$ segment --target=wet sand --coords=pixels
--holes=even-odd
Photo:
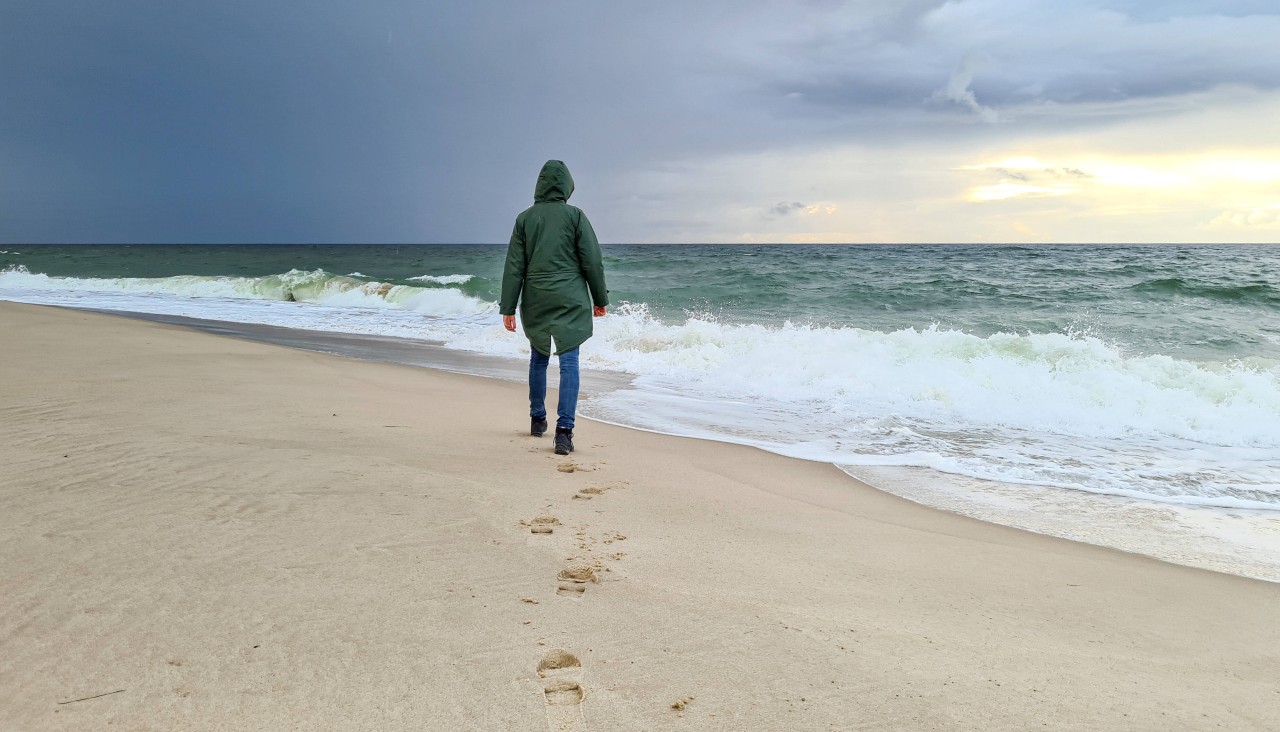
[[[859,484],[833,468],[730,445],[670,437],[582,421],[572,457],[554,456],[549,438],[530,438],[520,384],[266,345],[106,315],[0,302],[0,690],[0,729],[303,729],[804,730],[853,729],[1277,729],[1280,721],[1280,586],[1032,534],[921,507]]]

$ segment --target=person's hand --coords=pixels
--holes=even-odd
[[[593,306],[593,317],[602,317],[606,315],[606,306]]]
[[[516,319],[514,315],[503,315],[503,324],[506,330],[512,332],[516,332]]]

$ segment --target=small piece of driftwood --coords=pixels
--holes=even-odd
[[[108,692],[101,694],[63,702],[58,702],[59,705],[63,705],[97,698],[125,691],[124,689]]]

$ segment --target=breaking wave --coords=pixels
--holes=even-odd
[[[320,269],[308,271],[294,269],[284,273],[257,277],[205,276],[178,276],[159,278],[90,278],[56,277],[30,272],[23,265],[14,265],[0,272],[0,288],[19,291],[59,291],[89,293],[125,293],[201,299],[219,298],[294,302],[339,307],[396,309],[436,316],[483,314],[496,308],[493,304],[451,289],[428,288],[357,279],[361,274],[337,275]]]

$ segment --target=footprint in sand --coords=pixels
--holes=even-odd
[[[598,578],[593,567],[585,564],[576,564],[561,570],[558,575],[558,583],[557,594],[570,596],[581,597],[585,592],[587,583],[598,583]]]
[[[529,521],[521,520],[521,525],[530,527],[530,532],[534,534],[553,534],[553,525],[557,525],[561,522],[556,517],[549,515],[541,515]]]
[[[594,486],[585,488],[572,496],[572,499],[589,500],[594,496],[603,494],[606,489],[604,488]]]
[[[580,707],[585,697],[585,692],[581,682],[581,663],[575,655],[563,649],[556,649],[547,652],[540,661],[537,667],[537,675],[542,683],[549,724],[553,730],[566,729],[573,729],[583,721]]]

